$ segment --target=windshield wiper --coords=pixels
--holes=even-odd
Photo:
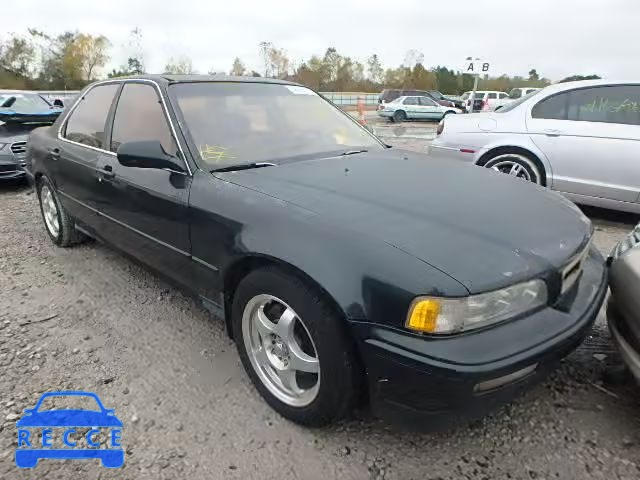
[[[365,149],[355,149],[353,150],[349,150],[344,152],[339,155],[343,156],[356,154],[369,152]]]
[[[253,163],[240,164],[222,167],[216,169],[210,170],[210,173],[221,172],[228,172],[266,167],[271,166],[276,166],[276,164],[267,162],[255,162]]]

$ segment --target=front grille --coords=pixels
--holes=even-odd
[[[26,141],[22,141],[24,142],[16,142],[11,145],[11,151],[15,154],[22,154],[26,152]]]
[[[578,280],[583,269],[584,263],[589,253],[591,245],[591,239],[586,247],[577,255],[561,270],[562,282],[561,294],[566,293]]]

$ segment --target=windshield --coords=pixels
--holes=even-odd
[[[316,156],[329,153],[341,153],[356,149],[384,149],[382,143],[328,102],[308,88],[281,84],[228,82],[182,83],[170,87],[193,141],[200,154],[201,159],[213,170],[229,166],[263,162],[278,163],[288,158]]]
[[[494,112],[499,113],[505,113],[510,111],[516,108],[521,104],[526,101],[533,96],[537,94],[541,90],[535,90],[523,96],[518,99],[508,103],[499,109]]]
[[[44,100],[41,96],[36,94],[14,93],[0,93],[0,108],[9,108],[14,111],[21,113],[35,113],[49,110],[51,106],[48,102]]]

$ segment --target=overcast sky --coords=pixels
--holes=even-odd
[[[36,0],[17,0],[4,7],[4,32],[22,33],[30,26],[56,34],[69,29],[108,36],[112,43],[110,68],[124,63],[129,53],[128,46],[131,30],[137,27],[142,31],[144,59],[148,72],[160,72],[170,56],[188,55],[199,72],[230,70],[234,57],[239,56],[250,69],[263,70],[258,44],[266,40],[285,50],[296,63],[314,54],[322,55],[328,46],[334,46],[342,54],[363,61],[373,53],[378,53],[385,67],[401,65],[408,49],[423,51],[426,66],[444,65],[460,70],[465,57],[473,55],[491,62],[491,74],[525,75],[533,67],[541,75],[557,81],[567,75],[596,73],[610,79],[640,79],[640,44],[637,34],[640,23],[640,0],[444,0],[324,0],[320,1],[298,0],[181,0],[168,2],[157,0],[59,0],[55,2]]]

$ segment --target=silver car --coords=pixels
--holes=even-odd
[[[610,273],[610,281],[611,293],[607,310],[608,324],[614,341],[623,360],[634,377],[640,382],[640,227],[640,223],[614,250],[609,260],[611,264]]]
[[[480,113],[446,118],[438,127],[438,135],[432,146],[432,152],[439,155],[493,169],[557,190],[578,203],[632,212],[640,213],[640,82],[614,82],[598,80],[570,82],[552,85],[514,101],[495,112]]]
[[[395,122],[401,122],[410,119],[440,120],[446,116],[452,114],[462,113],[462,111],[454,107],[440,105],[431,98],[424,96],[401,96],[391,102],[380,104],[378,108],[378,115],[384,118],[387,118]]]

